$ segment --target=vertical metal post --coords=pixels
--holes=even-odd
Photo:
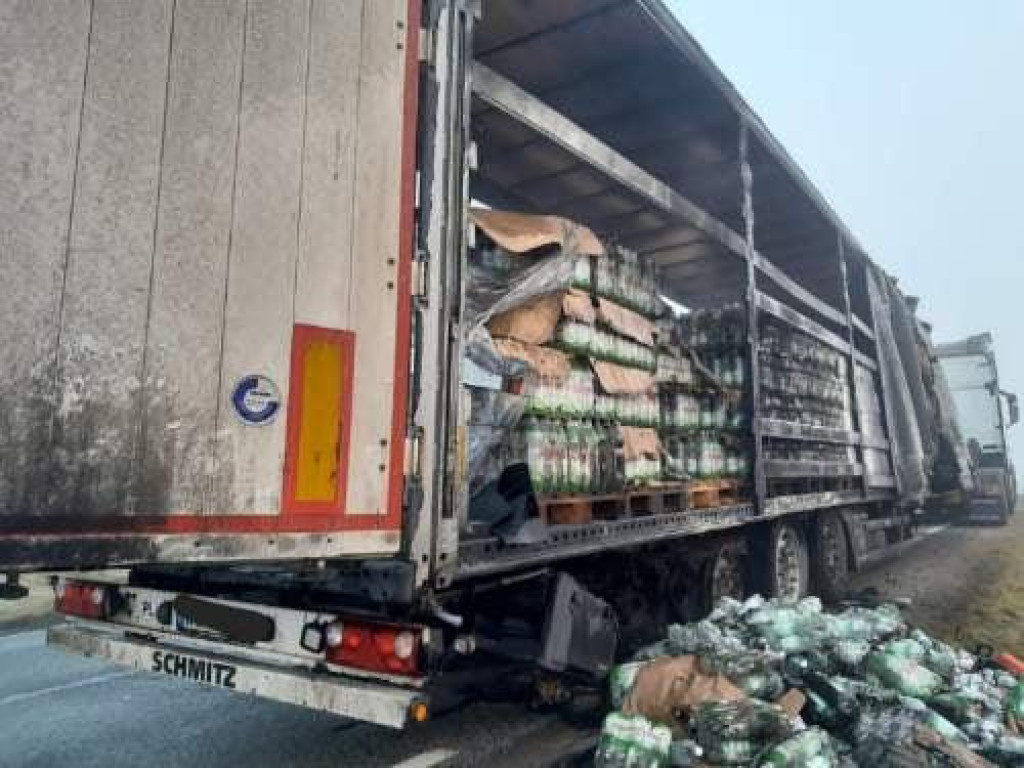
[[[844,239],[841,231],[837,230],[837,255],[842,283],[842,294],[847,322],[849,348],[848,363],[848,380],[850,396],[853,431],[859,435],[862,433],[860,421],[859,402],[857,397],[856,354],[856,331],[853,320],[852,303],[850,297],[848,271]],[[864,466],[864,452],[862,447],[859,443],[855,448],[855,454],[860,464]],[[861,473],[861,480],[863,488],[866,493],[866,473]]]
[[[883,349],[883,338],[888,338],[883,331],[883,323],[888,324],[889,319],[879,319],[880,304],[883,300],[879,294],[880,286],[875,282],[879,279],[886,279],[880,269],[872,264],[867,274],[869,299],[871,307],[871,324],[875,337],[875,358],[878,368],[878,381],[881,391],[881,404],[889,447],[889,460],[895,483],[897,497],[902,499],[902,481],[896,466],[896,428],[892,410],[894,394],[890,391],[886,374],[887,366]],[[888,308],[888,300],[884,305]]]
[[[475,5],[467,0],[434,0],[425,5],[424,28],[429,36],[421,109],[420,240],[423,293],[417,304],[423,347],[416,373],[423,379],[417,423],[425,429],[418,447],[422,498],[418,515],[411,511],[406,522],[410,558],[416,563],[416,584],[432,581],[437,588],[447,586],[458,564],[459,524],[467,508],[463,467],[467,413],[460,405],[461,385],[463,282],[467,244],[469,167],[471,163],[469,113],[470,95],[469,64]]]
[[[759,331],[758,321],[754,234],[753,173],[749,158],[749,130],[745,120],[741,120],[739,132],[739,167],[742,190],[742,215],[744,223],[744,254],[746,262],[746,281],[748,367],[751,397],[751,430],[754,448],[755,508],[759,514],[763,512],[767,494],[767,483],[764,471],[763,450],[760,422],[761,403],[760,398]]]

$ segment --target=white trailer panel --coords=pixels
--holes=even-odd
[[[117,560],[162,559],[174,536],[292,536],[294,558],[327,552],[389,553],[398,549],[408,367],[411,236],[415,156],[418,4],[402,0],[82,0],[42,3],[23,1],[0,9],[0,318],[0,426],[0,566],[64,565],[72,536],[88,533],[72,563],[87,564],[97,534],[132,538]],[[253,542],[209,547],[196,540],[195,558],[253,556]],[[61,562],[45,554],[42,538],[59,547]],[[327,537],[310,547],[310,532]]]

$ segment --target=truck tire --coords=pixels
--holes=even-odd
[[[850,570],[849,549],[847,531],[841,515],[837,513],[828,513],[820,516],[813,528],[811,555],[815,587],[818,594],[827,601],[834,601],[843,597],[848,585]]]
[[[754,547],[755,557],[751,559],[754,567],[753,582],[758,592],[767,597],[774,597],[795,601],[808,593],[810,578],[810,556],[806,538],[801,527],[793,522],[778,521],[758,536]]]
[[[1007,497],[1003,497],[998,504],[999,509],[998,510],[996,520],[996,525],[1001,527],[1008,525],[1010,516],[1012,509]]]
[[[741,600],[747,595],[747,576],[746,561],[747,549],[742,539],[730,538],[717,543],[704,569],[703,590],[703,613],[709,612],[723,596]]]

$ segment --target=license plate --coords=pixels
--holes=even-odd
[[[232,689],[236,687],[235,679],[238,669],[233,665],[184,654],[175,651],[155,650],[152,654],[152,671],[201,683]]]

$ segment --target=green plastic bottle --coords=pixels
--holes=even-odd
[[[772,747],[758,762],[759,768],[803,768],[811,764],[818,766],[837,766],[838,762],[827,733],[819,728],[813,727],[799,733]]]
[[[1011,691],[1007,699],[1006,709],[1009,714],[1015,718],[1020,723],[1024,723],[1024,682],[1019,682]]]
[[[655,724],[639,716],[629,716],[614,712],[606,716],[595,755],[594,764],[597,768],[662,768],[667,765],[672,738],[670,729],[664,726]]]
[[[868,657],[867,664],[868,671],[876,677],[882,684],[907,696],[919,698],[927,698],[935,695],[942,685],[941,677],[913,660],[896,656],[883,652],[875,652]]]

